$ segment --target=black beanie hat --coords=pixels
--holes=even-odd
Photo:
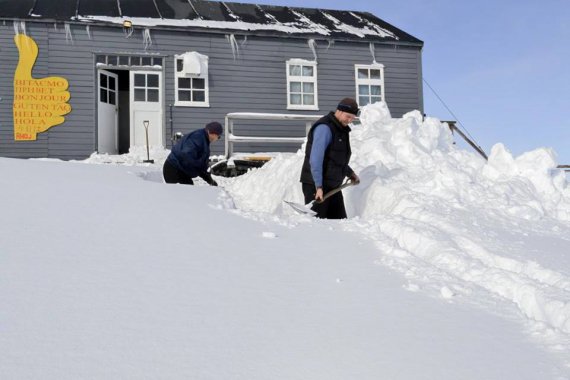
[[[354,99],[350,98],[343,98],[339,103],[336,109],[345,112],[350,113],[356,116],[359,112],[358,104],[357,103]]]
[[[205,129],[209,132],[221,136],[223,132],[223,128],[221,124],[218,122],[214,121],[207,124],[206,123]]]

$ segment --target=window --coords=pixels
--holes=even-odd
[[[135,73],[134,78],[134,102],[159,102],[159,92],[160,88],[159,83],[159,75],[157,74]]]
[[[298,59],[292,59],[287,61],[286,65],[287,71],[287,109],[302,110],[318,110],[317,72],[317,63],[314,61],[310,61]]]
[[[209,107],[208,63],[208,57],[196,52],[189,52],[184,54],[175,56],[175,106],[181,106]]]
[[[355,65],[355,72],[356,94],[359,106],[364,106],[371,103],[384,100],[384,65],[375,63],[371,65]]]

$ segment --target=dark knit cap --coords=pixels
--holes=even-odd
[[[218,122],[214,121],[207,124],[206,123],[205,129],[209,132],[221,136],[223,132],[223,128],[221,124]]]
[[[354,115],[358,115],[359,111],[358,105],[356,101],[354,99],[350,98],[343,98],[339,103],[337,107],[337,110],[353,114]]]

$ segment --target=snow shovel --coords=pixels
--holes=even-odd
[[[315,211],[311,210],[311,208],[315,202],[317,203],[321,203],[325,200],[347,187],[352,186],[358,184],[350,180],[348,180],[338,187],[324,194],[322,201],[313,200],[305,205],[285,200],[283,201],[290,206],[299,213],[312,216],[316,215]]]

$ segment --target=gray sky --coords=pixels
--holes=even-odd
[[[488,153],[495,143],[501,142],[515,155],[541,147],[551,147],[557,152],[559,164],[570,164],[570,21],[570,0],[564,0],[481,0],[477,1],[457,0],[326,0],[241,0],[241,2],[283,5],[301,7],[367,11],[424,41],[423,60],[424,79],[430,84],[480,146]],[[424,85],[425,113],[443,120],[455,120],[428,87]]]

